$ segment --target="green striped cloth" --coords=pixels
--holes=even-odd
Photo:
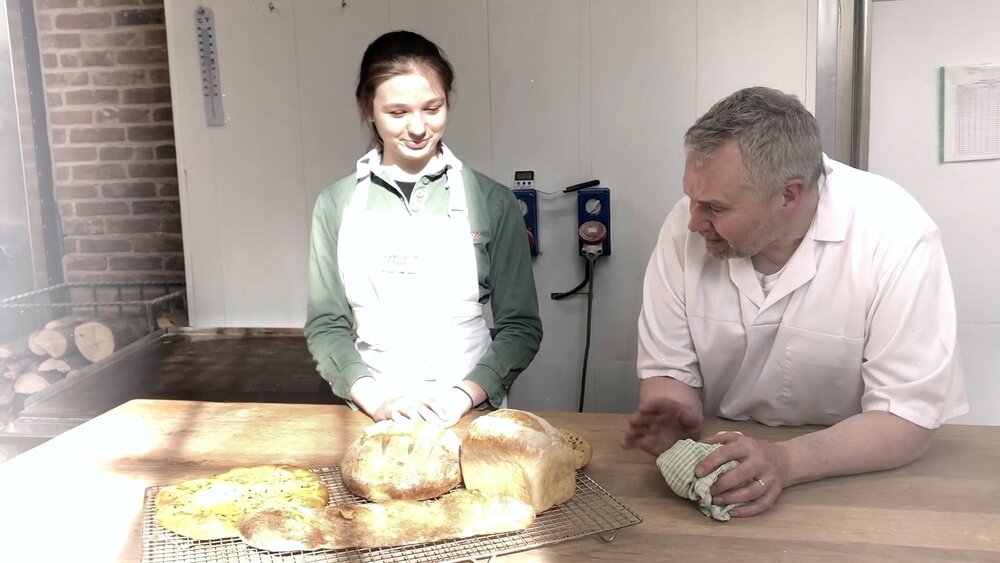
[[[707,444],[688,439],[677,441],[670,449],[657,456],[656,463],[671,490],[679,496],[697,502],[700,509],[705,515],[720,521],[728,521],[730,517],[729,512],[736,504],[721,506],[713,504],[710,489],[720,475],[736,466],[739,462],[734,460],[726,463],[700,479],[695,476],[695,466],[721,444]]]

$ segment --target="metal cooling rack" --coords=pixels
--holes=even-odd
[[[146,563],[276,563],[367,562],[472,561],[530,549],[596,534],[606,541],[611,541],[618,530],[642,522],[638,515],[613,497],[583,472],[577,471],[574,497],[570,501],[540,514],[529,528],[520,531],[388,548],[271,552],[250,547],[237,538],[201,541],[191,540],[167,530],[154,521],[155,497],[160,487],[148,487],[145,492],[141,538],[141,562]],[[331,504],[366,502],[348,491],[343,484],[339,467],[325,467],[313,470],[329,488]],[[610,532],[610,538],[603,537]]]

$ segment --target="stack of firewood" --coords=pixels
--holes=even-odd
[[[140,316],[97,317],[66,316],[49,322],[41,329],[21,339],[0,347],[0,427],[4,426],[15,417],[23,406],[25,398],[66,377],[72,377],[75,371],[106,358],[149,332],[148,322]]]

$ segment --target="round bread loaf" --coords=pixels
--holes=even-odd
[[[372,501],[401,500],[423,500],[440,496],[460,484],[462,479],[459,459],[460,439],[453,431],[424,421],[398,422],[385,420],[366,427],[361,435],[349,446],[341,463],[341,472],[345,486],[356,495]]]

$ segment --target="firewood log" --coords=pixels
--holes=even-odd
[[[8,360],[28,356],[32,353],[28,348],[27,337],[22,338],[0,346],[0,360]]]
[[[20,375],[34,370],[40,362],[30,355],[28,356],[5,361],[2,372],[0,372],[0,376],[7,379],[16,380]]]
[[[37,343],[37,337],[41,331],[35,331],[30,334],[27,339],[28,347],[32,354],[39,356],[46,356],[49,354]]]
[[[182,327],[189,325],[188,317],[186,312],[182,310],[173,310],[159,315],[156,320],[158,328]]]
[[[16,393],[28,395],[38,392],[64,377],[64,374],[58,374],[60,377],[48,376],[32,371],[21,375],[14,383],[14,389]],[[51,374],[57,372],[45,372]]]
[[[28,341],[32,351],[40,350],[44,353],[38,355],[46,355],[52,358],[61,358],[68,353],[72,353],[76,351],[75,341],[72,326],[62,326],[54,329],[44,329],[31,334]]]
[[[54,319],[45,324],[44,329],[51,330],[67,327],[74,327],[86,321],[97,320],[95,316],[91,315],[69,315],[55,319]]]
[[[78,350],[83,357],[92,362],[96,362],[109,356],[113,353],[145,335],[148,331],[148,326],[145,320],[137,317],[117,317],[82,323],[74,329],[74,339]]]
[[[63,356],[62,358],[50,358],[41,362],[35,370],[39,372],[57,372],[65,374],[69,374],[86,366],[88,363],[85,359],[75,354]]]
[[[7,378],[0,378],[0,407],[5,407],[13,402],[16,394],[14,381]]]

